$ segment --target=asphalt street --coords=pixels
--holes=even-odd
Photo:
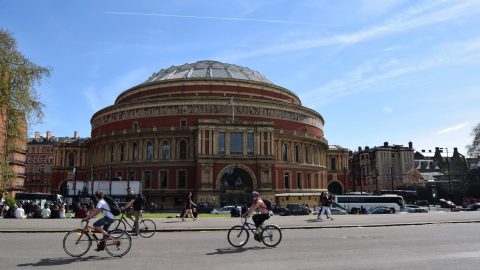
[[[63,233],[0,233],[0,269],[95,269],[149,269],[202,270],[273,269],[277,270],[308,269],[407,269],[412,270],[449,269],[477,269],[480,262],[480,235],[478,231],[479,223],[438,223],[418,226],[353,227],[283,230],[283,241],[275,248],[268,248],[252,239],[242,248],[234,248],[229,245],[226,238],[226,231],[205,231],[159,232],[149,239],[134,237],[131,252],[122,258],[113,258],[104,252],[97,252],[90,250],[83,258],[72,258],[65,254],[62,248]]]

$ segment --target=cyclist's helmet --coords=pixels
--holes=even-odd
[[[259,192],[255,191],[253,191],[252,194],[253,197],[258,197],[260,195]]]

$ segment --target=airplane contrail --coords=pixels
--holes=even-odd
[[[341,25],[326,24],[322,24],[305,22],[301,22],[281,20],[276,20],[254,19],[246,18],[224,17],[217,17],[201,16],[185,15],[169,14],[147,13],[123,12],[107,11],[106,14],[117,15],[123,15],[146,16],[170,17],[182,18],[199,19],[221,20],[240,21],[260,22],[265,23],[272,23],[295,24],[305,25],[326,26],[339,26]]]

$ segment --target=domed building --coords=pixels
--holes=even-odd
[[[195,63],[172,66],[155,73],[143,83],[126,90],[117,97],[114,104],[95,113],[91,118],[92,132],[88,144],[91,174],[94,180],[113,178],[123,181],[140,180],[142,184],[142,192],[147,196],[148,200],[164,207],[179,207],[188,192],[192,191],[197,202],[208,202],[216,205],[235,204],[251,201],[250,191],[257,190],[265,197],[273,201],[277,193],[309,193],[326,191],[327,183],[326,157],[328,145],[323,132],[324,120],[318,112],[302,106],[300,99],[295,93],[271,82],[262,74],[246,67],[214,61],[200,61]]]

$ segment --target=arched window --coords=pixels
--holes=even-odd
[[[288,161],[288,148],[287,144],[282,144],[282,149],[281,147],[282,153],[282,161]]]
[[[138,154],[138,148],[137,143],[133,143],[132,146],[132,160],[137,160]]]
[[[162,144],[162,159],[165,160],[169,160],[170,158],[170,145],[168,141],[164,141]]]
[[[68,155],[67,160],[68,167],[73,168],[75,165],[75,154],[72,152],[71,151]]]
[[[148,141],[146,145],[146,159],[148,160],[152,160],[153,158],[153,143],[149,141]]]
[[[308,146],[305,146],[305,163],[310,163],[310,151]]]
[[[295,162],[300,163],[300,145],[297,144],[295,147]]]
[[[331,158],[331,168],[333,171],[337,170],[336,159],[337,158]]]
[[[179,159],[187,159],[187,142],[185,140],[181,140],[179,144]]]

